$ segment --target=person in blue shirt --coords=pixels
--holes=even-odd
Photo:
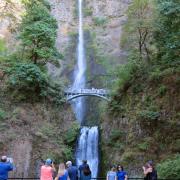
[[[76,166],[73,166],[71,161],[67,161],[66,164],[69,177],[70,180],[78,180],[78,170]]]
[[[123,166],[119,165],[117,167],[117,180],[127,180],[128,177],[126,172],[124,171]]]
[[[13,164],[9,162],[7,162],[7,156],[3,156],[1,157],[0,168],[0,180],[7,180],[8,178],[8,172],[13,170]]]
[[[107,172],[106,180],[117,180],[116,166],[112,165],[110,169],[111,170]]]

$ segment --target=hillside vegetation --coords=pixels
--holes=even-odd
[[[135,0],[129,7],[127,12],[128,18],[127,22],[124,28],[124,35],[121,44],[127,51],[129,59],[128,63],[118,68],[116,72],[117,79],[112,99],[108,106],[109,112],[102,117],[102,146],[103,162],[104,166],[110,163],[121,163],[125,165],[131,175],[142,174],[142,166],[147,160],[151,159],[158,163],[158,173],[160,177],[167,178],[171,177],[176,178],[180,178],[180,172],[178,163],[180,147],[180,134],[179,130],[180,126],[179,120],[180,116],[179,111],[180,107],[179,102],[180,97],[179,92],[180,83],[179,54],[180,47],[179,40],[179,34],[180,20],[179,16],[180,8],[178,1],[158,0],[157,1]],[[167,169],[170,162],[177,165],[177,168]],[[111,123],[111,127],[107,126]]]

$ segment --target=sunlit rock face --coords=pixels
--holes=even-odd
[[[74,19],[74,10],[76,1],[72,0],[49,0],[49,2],[51,5],[51,12],[54,17],[55,17],[58,23],[58,27],[57,36],[56,46],[58,49],[58,50],[62,52],[66,47],[69,41],[69,33],[77,28],[76,25],[77,22]]]
[[[96,34],[96,38],[94,43],[96,44],[98,49],[98,53],[108,57],[112,60],[115,65],[120,63],[124,63],[126,60],[126,52],[123,51],[120,46],[120,41],[122,33],[122,27],[126,20],[126,15],[125,13],[131,1],[132,0],[83,0],[84,25],[84,29]],[[66,74],[66,76],[72,75],[73,68],[75,63],[76,55],[75,56],[76,50],[76,46],[73,45],[78,42],[71,42],[77,40],[77,37],[72,39],[72,35],[78,35],[78,10],[77,1],[71,0],[49,0],[51,7],[51,13],[56,19],[58,23],[58,28],[57,35],[56,46],[59,51],[63,53],[65,61],[61,61],[61,69],[58,74]],[[95,25],[95,19],[104,19],[105,23],[102,25]],[[89,10],[90,14],[85,13]],[[85,45],[86,43],[86,36],[85,38]]]
[[[16,37],[17,29],[17,28],[21,21],[21,16],[24,11],[24,9],[20,1],[21,0],[13,0],[11,1],[1,0],[0,5],[0,39],[4,41],[6,47],[12,51],[14,51],[18,42]]]

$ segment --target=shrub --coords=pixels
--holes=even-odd
[[[118,75],[117,85],[118,89],[119,89],[123,90],[127,85],[137,74],[138,73],[140,72],[141,65],[142,64],[136,61],[137,60],[133,60],[131,61],[130,61],[126,64],[125,65],[121,65],[117,73]]]
[[[44,92],[44,91],[47,86],[47,78],[37,65],[33,64],[19,63],[21,64],[17,64],[13,67],[7,70],[10,75],[9,80],[9,85],[11,89],[14,89],[18,91],[25,92],[26,94],[31,93],[31,96],[33,92],[34,93],[41,96],[45,95]]]
[[[139,150],[145,151],[148,150],[148,149],[150,146],[149,142],[142,142],[144,143],[137,144]]]
[[[1,120],[5,119],[6,115],[5,111],[3,111],[0,107],[0,120]]]
[[[121,149],[123,149],[124,144],[122,143],[125,136],[125,133],[123,131],[119,130],[113,130],[110,135],[109,139],[107,143],[108,146],[109,144],[109,146],[118,148],[119,147]]]
[[[73,151],[71,147],[67,146],[63,151],[63,153],[65,157],[66,160],[71,159],[73,159]]]
[[[3,54],[6,49],[5,41],[4,40],[0,38],[0,54],[1,56],[2,52]]]
[[[139,117],[140,117],[144,120],[148,120],[153,121],[158,119],[160,115],[160,113],[158,112],[148,110],[144,110],[138,113]]]
[[[166,94],[167,90],[166,86],[162,85],[161,85],[158,90],[158,95],[162,97],[163,96]]]
[[[158,82],[160,81],[162,76],[162,72],[161,72],[160,68],[155,68],[151,73],[150,71],[150,76],[149,76],[151,81]]]
[[[123,139],[121,138],[124,137],[124,132],[123,132],[119,130],[114,130],[112,133],[111,131],[110,138],[112,141],[115,141],[119,139]]]
[[[158,174],[160,178],[167,179],[172,179],[172,178],[176,179],[180,179],[180,156],[178,153],[177,155],[171,158],[165,160],[157,165]]]
[[[94,17],[93,20],[95,25],[98,26],[103,26],[107,23],[107,19],[104,17]]]
[[[65,140],[66,144],[70,145],[74,144],[76,140],[79,133],[79,131],[80,127],[78,123],[74,123],[70,129],[65,133]]]
[[[91,16],[93,12],[92,9],[88,8],[84,8],[83,11],[85,18],[87,16]]]

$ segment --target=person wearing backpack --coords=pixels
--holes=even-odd
[[[91,172],[90,168],[88,164],[84,165],[84,166],[81,173],[80,180],[90,180],[91,178]]]
[[[82,180],[82,176],[83,170],[87,164],[87,160],[82,160],[82,164],[80,165],[78,169],[79,171],[79,179]]]

